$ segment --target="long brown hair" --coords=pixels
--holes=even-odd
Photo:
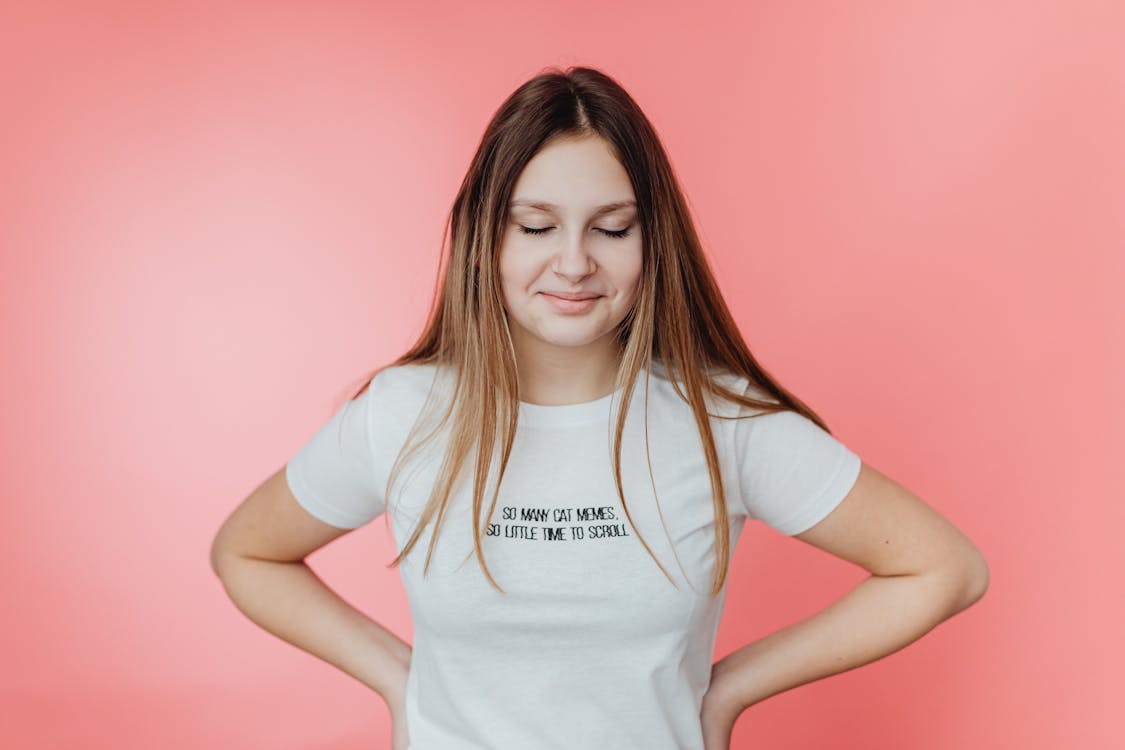
[[[654,359],[663,365],[679,395],[690,405],[702,440],[711,481],[717,552],[711,595],[717,595],[724,585],[731,552],[725,493],[704,393],[765,413],[789,409],[806,416],[827,431],[825,421],[770,377],[750,353],[725,303],[709,267],[674,172],[654,128],[628,93],[611,76],[590,67],[551,68],[523,83],[498,108],[487,127],[447,217],[434,295],[425,330],[406,354],[372,372],[351,399],[359,397],[382,369],[407,364],[429,364],[447,368],[457,377],[439,428],[453,420],[439,477],[407,543],[388,567],[396,566],[416,544],[425,526],[437,515],[425,565],[427,571],[449,499],[471,450],[476,447],[472,503],[474,551],[490,584],[503,591],[490,572],[481,547],[482,533],[492,515],[517,428],[519,397],[516,361],[502,303],[498,271],[498,251],[508,215],[510,193],[524,167],[541,148],[556,138],[604,138],[629,175],[635,193],[643,243],[642,273],[637,303],[614,332],[622,351],[615,386],[624,389],[622,404],[627,405],[641,369],[647,372]],[[614,478],[626,516],[636,532],[621,486],[621,441],[628,406],[618,412],[613,441]],[[716,370],[744,376],[773,400],[758,400],[716,381]],[[395,462],[387,486],[387,495],[403,463],[437,433],[436,429],[416,444],[420,418]],[[497,444],[501,447],[499,472],[484,525],[480,523],[485,491]],[[638,537],[666,577],[671,578],[638,532]]]

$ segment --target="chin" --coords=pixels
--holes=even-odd
[[[573,335],[556,335],[542,334],[535,336],[543,342],[557,346],[571,347],[575,348],[593,345],[608,335],[612,334],[612,329],[607,329]]]
[[[538,338],[545,344],[562,347],[577,348],[587,346],[597,341],[599,337],[595,336],[591,337],[587,336],[583,337],[556,337],[542,336]]]

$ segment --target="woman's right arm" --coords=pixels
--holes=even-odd
[[[249,619],[272,634],[338,668],[377,692],[386,702],[396,726],[402,725],[405,687],[412,651],[408,644],[341,598],[314,573],[304,560],[309,554],[349,531],[321,522],[300,506],[289,489],[284,466],[267,479],[234,510],[217,533],[211,547],[211,565],[232,601]]]

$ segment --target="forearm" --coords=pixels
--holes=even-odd
[[[916,575],[888,576],[871,575],[840,599],[815,615],[781,629],[730,654],[714,665],[712,683],[723,711],[736,716],[748,707],[786,690],[869,663],[905,647],[974,601],[977,594],[964,577],[935,573]]]
[[[340,669],[374,690],[389,702],[400,697],[412,651],[408,644],[348,603],[333,591],[303,562],[277,562],[232,556],[223,562],[219,576],[228,595],[243,614],[268,632]]]

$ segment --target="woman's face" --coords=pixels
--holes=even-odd
[[[499,252],[500,280],[513,341],[518,351],[546,344],[561,347],[605,346],[613,341],[605,339],[623,319],[635,303],[641,275],[642,241],[633,189],[627,173],[601,137],[559,140],[544,146],[528,163],[515,183]],[[563,296],[582,297],[582,301],[564,300]]]

